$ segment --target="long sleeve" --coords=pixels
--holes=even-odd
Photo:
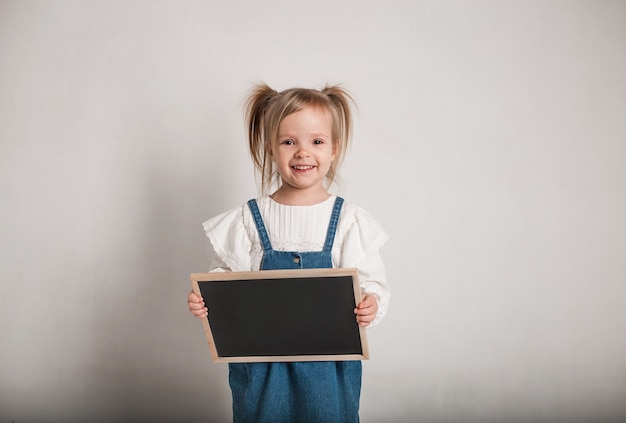
[[[209,272],[228,272],[233,270],[229,267],[229,266],[219,255],[215,254],[214,255],[209,268]]]
[[[380,322],[387,312],[390,296],[390,288],[386,278],[385,267],[380,254],[380,249],[388,239],[386,232],[370,215],[363,210],[355,206],[348,206],[341,221],[338,233],[339,237],[336,241],[336,253],[337,267],[356,267],[359,271],[359,280],[362,292],[375,295],[378,300],[378,312],[370,327]]]

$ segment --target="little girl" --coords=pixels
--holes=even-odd
[[[385,315],[390,294],[379,250],[388,237],[383,230],[365,211],[326,191],[335,177],[351,136],[352,124],[349,93],[337,86],[328,86],[320,90],[295,88],[278,92],[263,84],[255,87],[246,100],[246,118],[250,153],[261,180],[262,196],[242,206],[206,221],[203,226],[216,254],[210,271],[247,271],[256,270],[349,267],[358,267],[360,285],[363,292],[362,301],[353,311],[360,326],[372,326]],[[229,382],[232,393],[234,422],[312,422],[358,422],[362,369],[360,361],[320,362],[229,363]],[[189,310],[195,317],[204,318],[209,314],[202,298],[190,292],[188,299]],[[271,195],[265,195],[272,187],[278,187]]]

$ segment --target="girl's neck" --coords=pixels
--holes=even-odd
[[[323,202],[329,198],[330,194],[324,189],[311,190],[295,189],[287,185],[283,185],[269,197],[276,202],[284,205],[299,206],[305,206],[318,204]]]

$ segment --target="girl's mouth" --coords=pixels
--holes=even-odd
[[[310,170],[314,168],[316,166],[310,165],[296,165],[291,167],[293,168],[293,169],[301,171]]]

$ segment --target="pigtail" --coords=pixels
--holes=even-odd
[[[351,109],[351,105],[357,106],[354,99],[346,90],[339,86],[335,85],[330,86],[326,84],[321,91],[328,99],[331,105],[330,110],[335,123],[334,127],[337,132],[332,135],[335,142],[335,149],[336,157],[330,168],[327,176],[330,181],[334,180],[337,176],[338,169],[340,166],[351,141],[353,116]]]
[[[266,115],[272,99],[279,93],[265,84],[257,84],[250,92],[245,102],[245,118],[247,129],[249,152],[253,161],[254,165],[261,177],[261,187],[263,192],[270,182],[272,177],[271,159],[270,161],[267,145],[271,140],[271,134],[267,134]]]
[[[328,97],[332,104],[338,120],[337,123],[340,129],[338,134],[341,138],[346,148],[351,138],[352,128],[352,118],[351,105],[356,105],[356,104],[352,96],[345,90],[339,86],[329,86],[327,85],[320,91]]]

